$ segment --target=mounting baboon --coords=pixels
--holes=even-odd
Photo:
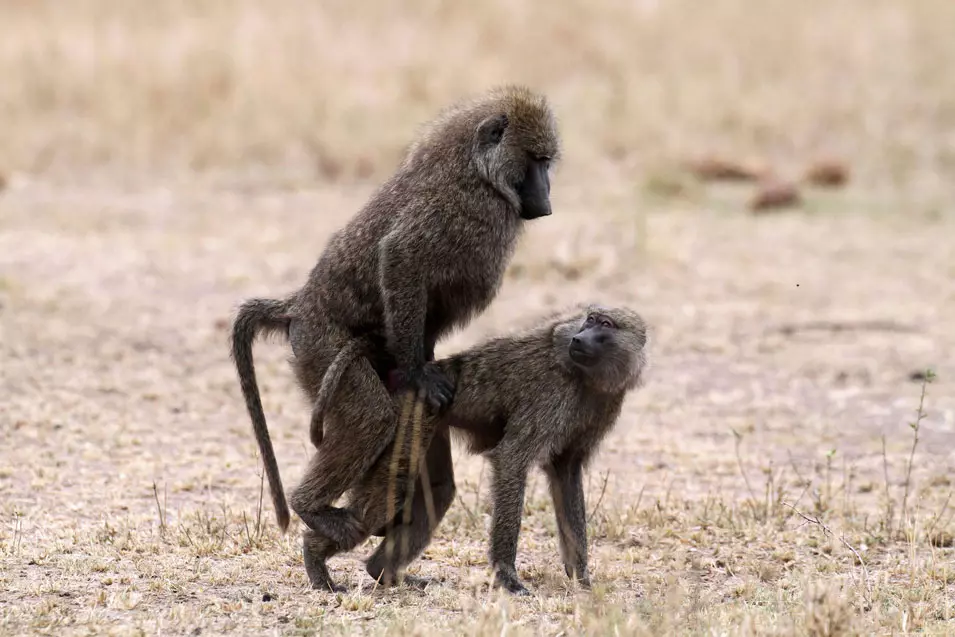
[[[551,214],[549,169],[560,153],[556,121],[546,99],[521,86],[495,89],[481,98],[449,108],[432,122],[409,148],[399,168],[346,226],[334,234],[302,288],[283,300],[250,299],[241,306],[233,326],[232,354],[267,474],[278,523],[286,530],[289,514],[258,391],[252,357],[252,343],[258,332],[284,332],[290,340],[296,378],[312,404],[317,400],[322,379],[339,349],[355,338],[361,341],[364,354],[342,377],[343,388],[332,397],[323,428],[321,419],[310,426],[313,443],[322,445],[291,498],[293,508],[310,528],[334,542],[349,542],[364,530],[351,527],[341,510],[330,505],[368,470],[394,436],[397,417],[389,390],[418,390],[433,410],[445,408],[452,396],[452,384],[432,363],[436,341],[486,308],[497,292],[525,221]]]
[[[351,494],[345,513],[355,516],[352,527],[367,530],[348,544],[335,543],[306,530],[304,553],[306,569],[313,586],[335,588],[325,562],[334,553],[349,550],[374,532],[386,536],[366,563],[368,574],[390,584],[402,568],[422,552],[451,503],[455,492],[451,461],[444,451],[449,443],[449,427],[463,435],[471,453],[483,453],[490,459],[493,471],[493,517],[489,558],[498,584],[515,593],[527,592],[516,575],[515,558],[527,475],[531,467],[540,464],[548,476],[560,534],[560,549],[567,573],[589,586],[582,470],[617,419],[626,393],[640,385],[646,365],[647,326],[639,314],[627,309],[589,305],[565,312],[524,333],[500,337],[435,363],[455,385],[454,400],[440,416],[423,415],[421,403],[405,394],[401,423],[395,440]],[[420,465],[421,471],[412,493],[405,495],[393,490],[396,476],[402,472],[413,477]],[[326,390],[331,393],[355,352],[344,350],[336,372],[325,377]],[[390,529],[397,510],[402,509],[402,521]],[[418,411],[411,417],[412,404]],[[418,431],[401,431],[414,426]]]

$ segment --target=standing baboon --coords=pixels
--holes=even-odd
[[[313,457],[302,481],[291,495],[292,506],[308,527],[334,544],[350,544],[365,532],[332,503],[366,472],[393,438],[397,417],[389,390],[416,390],[436,412],[445,407],[452,397],[453,385],[432,362],[437,341],[452,329],[465,324],[488,305],[497,292],[525,220],[551,215],[549,169],[560,153],[555,118],[545,99],[522,87],[504,87],[473,101],[452,107],[432,122],[411,146],[396,173],[373,196],[363,209],[332,237],[304,286],[285,300],[253,299],[241,305],[234,324],[232,354],[263,459],[280,528],[287,529],[289,514],[256,383],[251,344],[259,331],[284,331],[290,340],[296,378],[313,405],[317,399],[322,379],[339,349],[357,338],[363,355],[343,373],[341,389],[331,398],[325,419],[312,418],[311,439],[322,450]]]
[[[347,512],[356,517],[355,526],[378,532],[393,521],[395,511],[403,507],[403,519],[384,533],[386,537],[366,563],[368,574],[389,584],[426,546],[455,494],[451,462],[434,449],[446,446],[450,427],[464,435],[471,453],[485,453],[493,465],[493,517],[489,558],[498,584],[515,593],[527,593],[516,574],[515,559],[527,474],[532,465],[541,465],[548,477],[558,523],[561,553],[567,574],[589,586],[582,470],[617,419],[626,393],[640,385],[646,364],[647,327],[640,315],[628,309],[593,306],[580,306],[522,334],[497,338],[435,363],[455,384],[454,400],[442,416],[422,416],[420,403],[405,397],[399,433],[394,441],[350,495]],[[317,534],[305,532],[305,566],[314,587],[328,586],[327,557],[352,548],[371,533],[366,533],[349,545],[333,545]],[[409,507],[392,485],[403,467],[411,477],[421,467],[413,492],[414,503]],[[333,389],[339,378],[331,374],[324,380]],[[343,353],[339,374],[348,366]],[[419,413],[407,413],[414,404]],[[401,431],[416,426],[419,432]]]

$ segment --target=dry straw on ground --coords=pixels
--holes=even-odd
[[[0,200],[0,634],[753,634],[948,634],[955,631],[952,482],[955,441],[955,263],[952,171],[955,166],[955,2],[637,1],[444,3],[167,0],[154,3],[40,0],[0,3],[0,170],[8,181]],[[467,329],[440,345],[440,356],[551,308],[584,299],[630,303],[654,325],[654,365],[648,387],[628,400],[619,427],[588,474],[593,592],[570,587],[559,564],[552,511],[541,474],[532,477],[518,559],[520,574],[538,595],[507,600],[486,587],[487,470],[457,449],[459,498],[415,572],[438,578],[426,592],[374,590],[359,561],[370,547],[331,562],[336,578],[353,586],[344,596],[307,590],[296,525],[287,537],[277,534],[268,502],[260,503],[260,466],[226,346],[229,315],[245,296],[282,294],[300,284],[324,243],[392,167],[417,123],[448,101],[503,81],[527,81],[549,94],[562,120],[567,159],[554,176],[554,216],[532,223],[497,301]],[[785,176],[801,177],[817,157],[840,157],[852,179],[841,189],[804,188],[802,206],[777,215],[751,216],[745,209],[753,184],[699,184],[679,166],[699,156],[761,159]],[[294,483],[308,459],[307,413],[278,344],[256,349],[263,398],[286,483]]]

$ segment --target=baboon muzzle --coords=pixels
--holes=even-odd
[[[546,161],[532,161],[529,166],[525,178],[517,190],[521,200],[521,217],[526,220],[547,216],[552,213],[549,197],[550,187]]]
[[[598,335],[593,334],[592,330],[583,330],[572,338],[569,347],[569,356],[573,362],[584,367],[594,365],[600,357],[602,338]]]

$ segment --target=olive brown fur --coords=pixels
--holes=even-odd
[[[561,152],[556,120],[545,98],[521,86],[505,86],[448,109],[423,128],[396,171],[345,226],[333,234],[302,288],[282,300],[250,299],[241,305],[233,327],[232,354],[262,457],[279,526],[287,529],[289,514],[255,378],[251,345],[259,332],[283,332],[290,341],[294,374],[311,405],[318,402],[322,380],[339,351],[353,341],[360,356],[344,370],[325,410],[311,420],[310,439],[320,450],[311,460],[302,481],[289,497],[293,509],[311,530],[334,544],[347,544],[366,532],[332,504],[369,470],[394,437],[398,418],[391,392],[417,391],[433,413],[440,413],[452,400],[453,384],[433,362],[436,342],[483,311],[496,295],[526,220],[551,215],[549,170]]]
[[[579,306],[541,321],[536,327],[514,335],[498,337],[436,363],[455,384],[454,400],[439,416],[418,413],[402,415],[401,424],[420,428],[417,436],[400,434],[351,494],[347,511],[355,517],[354,525],[367,530],[351,544],[333,546],[316,535],[305,532],[305,565],[313,586],[325,587],[330,580],[325,561],[334,553],[351,549],[373,532],[386,536],[366,563],[367,573],[386,584],[396,581],[404,567],[424,550],[455,495],[452,470],[433,449],[447,444],[450,430],[466,441],[470,452],[489,457],[493,471],[493,511],[489,557],[497,584],[514,593],[527,593],[516,572],[515,560],[527,475],[532,466],[541,466],[548,478],[558,524],[560,551],[567,574],[589,586],[582,472],[601,442],[617,421],[626,394],[641,385],[648,365],[646,324],[640,315],[625,307]],[[392,487],[396,465],[421,470],[414,487],[402,500]],[[407,413],[415,401],[398,395],[395,399]],[[325,381],[333,386],[338,380],[330,375]]]

